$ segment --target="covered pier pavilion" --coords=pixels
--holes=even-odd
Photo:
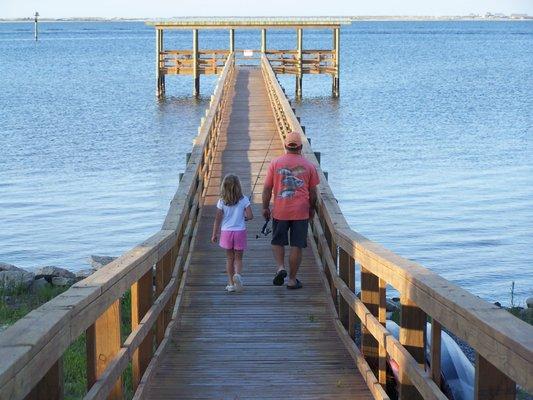
[[[148,22],[156,30],[156,92],[158,96],[165,95],[165,76],[170,75],[192,75],[194,81],[193,94],[197,96],[200,92],[200,75],[220,74],[229,55],[234,52],[236,59],[252,59],[256,55],[265,55],[271,63],[275,74],[289,74],[295,76],[295,92],[297,99],[302,97],[302,78],[304,74],[329,74],[332,78],[332,96],[339,97],[340,47],[340,27],[351,22],[348,18],[327,17],[317,18],[187,18]],[[204,50],[199,48],[199,30],[228,30],[228,48]],[[306,30],[330,30],[332,35],[331,48],[321,49],[303,49],[304,32]],[[296,40],[294,49],[277,49],[274,44],[267,46],[267,32],[274,29],[296,30]],[[192,49],[170,49],[165,46],[165,30],[192,30]],[[236,30],[257,29],[261,31],[261,49],[235,49]]]

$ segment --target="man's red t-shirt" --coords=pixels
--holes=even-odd
[[[271,161],[268,170],[264,186],[273,189],[274,203],[272,216],[278,220],[303,220],[309,218],[309,189],[316,187],[319,182],[318,174],[314,165],[301,155],[288,153]]]

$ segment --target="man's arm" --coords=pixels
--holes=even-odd
[[[269,220],[271,217],[270,207],[270,203],[272,192],[272,187],[265,186],[263,187],[262,198],[262,209],[263,207],[262,213],[265,220]]]
[[[315,214],[316,205],[317,201],[317,186],[310,188],[309,193],[309,219],[312,220]]]

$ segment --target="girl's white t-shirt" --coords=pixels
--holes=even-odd
[[[250,201],[247,196],[243,196],[238,203],[232,206],[226,205],[222,199],[219,199],[217,203],[217,208],[223,211],[223,218],[222,223],[221,230],[226,231],[241,231],[246,229],[245,220],[244,210],[250,205]]]

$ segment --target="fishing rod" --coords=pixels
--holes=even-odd
[[[254,184],[251,192],[250,199],[252,199],[255,189],[264,166],[267,158],[275,137],[275,134],[273,134],[270,141],[264,158]],[[261,234],[265,235],[263,236],[268,236],[271,232],[271,230],[268,225],[270,221],[270,218],[266,219],[265,218],[265,222],[261,230]],[[259,239],[259,235],[257,233],[256,235],[256,239]]]

